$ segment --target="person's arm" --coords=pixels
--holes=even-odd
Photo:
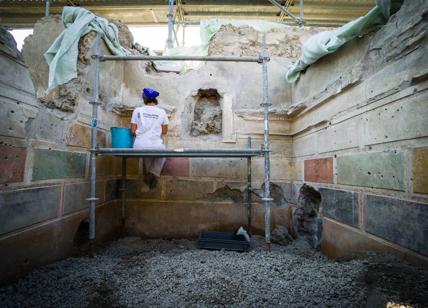
[[[166,124],[167,125],[162,125],[162,135],[166,135],[168,131],[168,125]]]
[[[132,114],[131,121],[131,133],[134,137],[136,135],[137,125],[137,118],[138,118],[136,109],[135,108]]]
[[[136,135],[137,125],[138,124],[132,123],[131,124],[131,133],[134,137]]]
[[[165,114],[163,114],[162,131],[162,135],[166,135],[168,131],[168,126],[169,122],[168,117],[164,111],[163,113]]]

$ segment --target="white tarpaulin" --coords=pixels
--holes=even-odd
[[[297,80],[302,70],[322,57],[326,55],[334,52],[347,42],[357,37],[360,37],[372,31],[376,31],[386,24],[391,14],[394,14],[401,6],[403,0],[378,0],[377,5],[364,16],[350,22],[337,29],[321,32],[311,37],[304,43],[301,56],[288,71],[286,75],[286,80],[291,83]]]

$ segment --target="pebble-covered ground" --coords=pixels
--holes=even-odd
[[[428,302],[428,271],[403,264],[395,259],[369,255],[352,260],[330,261],[321,254],[308,248],[304,242],[297,241],[287,246],[272,245],[269,252],[261,237],[253,237],[253,249],[247,253],[198,250],[194,242],[186,240],[144,240],[128,237],[111,243],[99,251],[95,257],[83,256],[67,259],[35,270],[14,284],[0,288],[0,307],[204,307],[304,307],[313,306],[336,307],[393,307],[402,304],[407,306],[424,307]]]

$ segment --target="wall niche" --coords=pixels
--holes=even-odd
[[[217,90],[211,88],[209,89],[199,89],[197,93],[194,97],[195,101],[192,124],[191,125],[190,133],[192,136],[211,135],[218,135],[222,134],[222,116],[221,97]]]

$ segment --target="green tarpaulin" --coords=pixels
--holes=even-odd
[[[57,38],[44,55],[46,60],[49,65],[49,91],[57,86],[65,83],[72,79],[77,77],[77,69],[78,47],[79,39],[90,31],[95,31],[101,35],[111,52],[115,55],[124,56],[130,54],[127,50],[119,44],[118,31],[117,27],[106,19],[97,16],[86,9],[66,6],[63,10],[62,19],[65,29]]]

